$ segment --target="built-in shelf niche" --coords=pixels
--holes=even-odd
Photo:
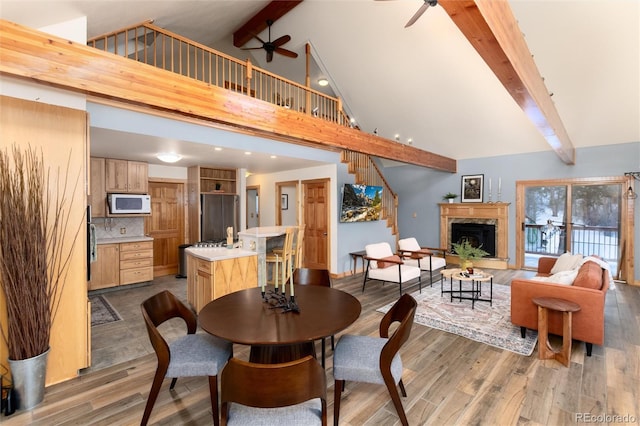
[[[508,211],[510,203],[445,203],[439,204],[440,208],[440,247],[446,248],[450,251],[451,243],[451,223],[482,223],[495,225],[495,238],[496,256],[492,258],[485,258],[481,260],[474,261],[474,265],[481,267],[487,267],[497,269],[506,269],[508,266]],[[447,262],[457,264],[459,261],[457,256],[447,253]]]

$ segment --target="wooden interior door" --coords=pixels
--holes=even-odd
[[[178,273],[178,246],[184,243],[184,212],[185,208],[184,191],[184,183],[159,181],[149,181],[149,193],[151,197],[151,216],[145,219],[145,233],[154,238],[153,246],[154,268],[154,277],[174,274]]]
[[[306,225],[304,241],[304,250],[303,267],[318,269],[329,269],[329,242],[328,238],[329,232],[329,202],[328,193],[329,179],[320,179],[322,180],[303,181],[303,188],[304,224]]]

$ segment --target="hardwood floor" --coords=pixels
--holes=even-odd
[[[583,343],[574,341],[570,367],[566,368],[554,360],[543,361],[537,360],[537,348],[532,356],[526,357],[498,349],[451,334],[415,324],[409,340],[401,350],[404,366],[403,378],[408,396],[402,401],[411,425],[499,425],[522,424],[558,425],[594,422],[615,424],[640,422],[640,288],[615,283],[609,291],[606,304],[606,341],[604,347],[594,345],[592,357],[587,357]],[[107,298],[123,317],[123,321],[92,327],[93,366],[75,379],[47,388],[44,402],[30,412],[17,412],[9,417],[0,417],[0,423],[8,425],[62,425],[66,424],[125,425],[139,424],[157,363],[141,318],[139,304],[147,297],[166,287],[185,300],[186,280],[163,277],[146,286],[107,293]],[[166,380],[153,410],[150,425],[207,425],[212,423],[207,378],[184,378],[178,380],[174,391],[168,389],[170,381]],[[384,386],[348,382],[342,398],[340,425],[399,425],[398,418]],[[361,292],[361,275],[334,280],[335,287],[355,295],[362,303],[362,315],[345,333],[376,335],[381,315],[375,309],[398,298],[398,287],[391,284],[369,283],[365,293]],[[328,403],[329,425],[333,420],[333,384],[331,350],[327,362]],[[496,283],[509,283],[513,276],[532,274],[522,271],[493,271]],[[235,344],[234,355],[246,359],[248,349]],[[167,324],[165,333],[181,333],[179,325]]]

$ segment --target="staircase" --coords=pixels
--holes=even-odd
[[[398,203],[398,198],[382,175],[379,169],[369,155],[344,149],[341,154],[341,162],[347,164],[348,172],[355,175],[355,180],[357,184],[379,186],[383,186],[382,197],[382,217],[387,223],[387,227],[391,228],[392,234],[398,239],[397,211]]]

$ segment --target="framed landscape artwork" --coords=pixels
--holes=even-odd
[[[461,202],[468,202],[483,203],[483,186],[484,174],[479,174],[477,175],[463,175],[461,185]]]

